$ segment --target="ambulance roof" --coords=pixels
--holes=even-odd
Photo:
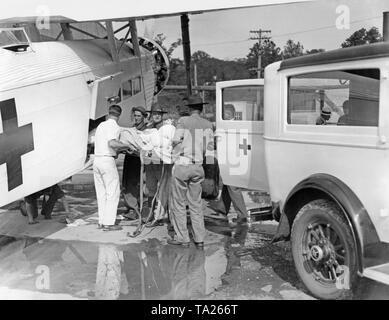
[[[326,64],[367,59],[380,58],[385,57],[389,57],[389,42],[381,43],[357,46],[346,48],[338,49],[316,54],[306,55],[294,58],[289,59],[282,61],[279,71],[280,70],[288,69],[298,67]]]

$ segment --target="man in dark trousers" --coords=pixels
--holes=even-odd
[[[43,195],[44,197],[42,203],[42,207],[41,214],[44,215],[45,219],[51,219],[52,212],[57,201],[59,199],[63,197],[64,193],[59,186],[56,184],[53,186],[45,189],[41,191],[39,191],[24,198],[24,202],[22,201],[20,205],[20,210],[23,215],[28,217],[28,224],[35,224],[39,222],[35,219],[38,217],[38,199]],[[48,200],[45,199],[46,196],[49,196]]]
[[[146,176],[146,185],[148,192],[148,207],[151,208],[153,199],[156,193],[157,189],[158,183],[161,179],[163,163],[159,157],[152,157],[150,158],[145,158],[144,160]],[[163,115],[167,112],[157,103],[153,103],[151,110],[151,120],[150,124],[147,128],[153,128],[159,130],[163,125]]]
[[[140,174],[141,162],[138,153],[128,151],[126,153],[123,165],[122,188],[122,192],[124,200],[129,210],[139,211],[140,182]],[[147,113],[144,107],[139,106],[132,109],[134,120],[134,127],[138,130],[142,131],[146,129],[146,124],[145,120],[147,116]],[[131,215],[131,213],[126,214],[125,216],[131,219],[137,219],[137,216],[134,211]]]
[[[176,234],[174,239],[168,240],[169,244],[185,247],[189,247],[190,240],[187,225],[187,220],[186,203],[188,203],[189,207],[193,238],[196,246],[200,249],[204,247],[205,230],[201,196],[202,190],[201,184],[204,179],[203,161],[207,151],[213,154],[214,148],[214,139],[212,123],[200,116],[204,104],[200,96],[190,95],[185,104],[189,106],[190,116],[181,117],[178,121],[173,141],[173,159],[174,165],[172,170],[171,211],[170,217]]]

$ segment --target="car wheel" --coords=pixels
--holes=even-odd
[[[291,234],[292,252],[295,265],[298,274],[300,278],[309,291],[316,297],[322,299],[343,299],[351,295],[351,288],[356,279],[357,263],[356,250],[353,237],[349,226],[338,206],[333,202],[328,200],[320,199],[308,203],[300,209],[294,221]]]

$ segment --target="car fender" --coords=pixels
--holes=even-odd
[[[369,250],[376,245],[379,245],[380,241],[376,230],[371,220],[367,211],[359,199],[355,194],[344,182],[333,176],[326,174],[315,174],[305,179],[296,185],[291,191],[287,197],[282,210],[282,215],[288,217],[280,220],[287,220],[290,229],[297,212],[300,204],[300,208],[308,202],[324,196],[336,203],[342,211],[349,225],[352,232],[357,250],[358,262],[360,272],[363,272],[365,258]]]

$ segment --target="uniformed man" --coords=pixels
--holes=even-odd
[[[129,212],[132,208],[135,212],[139,212],[139,208],[140,182],[140,173],[141,163],[138,152],[128,150],[126,154],[123,165],[122,185],[123,195],[126,205],[129,209]],[[145,121],[147,113],[144,107],[140,106],[132,108],[134,119],[134,126],[137,130],[141,131],[145,130],[147,125]],[[138,217],[133,214],[124,215],[131,219],[135,219]]]
[[[106,121],[103,122],[97,127],[95,137],[95,155],[93,167],[95,187],[96,191],[98,208],[99,227],[106,231],[122,230],[121,226],[116,226],[115,223],[120,194],[120,184],[118,171],[116,165],[115,158],[117,158],[117,152],[123,151],[131,147],[130,145],[119,141],[119,137],[121,129],[117,123],[122,111],[120,106],[116,105],[109,106],[109,113]]]
[[[174,239],[168,240],[169,244],[189,247],[190,240],[187,225],[187,219],[186,204],[188,202],[194,241],[198,248],[203,248],[204,244],[205,230],[201,196],[202,190],[201,184],[204,179],[203,160],[206,155],[206,151],[210,152],[214,152],[214,140],[212,127],[212,123],[200,116],[204,104],[202,100],[199,96],[192,95],[188,97],[185,105],[189,106],[190,116],[181,117],[178,121],[176,131],[173,140],[173,157],[174,165],[172,171],[171,210],[171,219],[176,234]]]

